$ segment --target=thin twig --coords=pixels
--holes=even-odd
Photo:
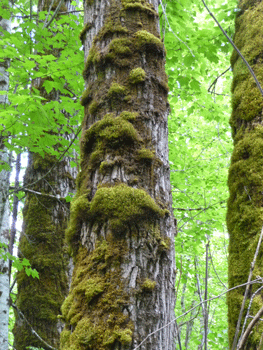
[[[220,24],[213,14],[209,9],[206,4],[204,0],[201,0],[206,8],[210,15],[217,24],[220,29],[232,46],[241,58],[249,70],[255,81],[257,86],[260,91],[260,92],[263,97],[263,91],[261,86],[254,72],[251,67],[232,40],[225,31]]]
[[[206,245],[206,267],[205,280],[205,284],[204,305],[205,316],[204,321],[204,338],[205,350],[207,350],[207,345],[208,327],[208,309],[207,305],[208,293],[208,262],[209,256],[208,258],[209,246],[209,239],[208,242]]]
[[[258,312],[253,319],[249,324],[243,336],[237,349],[239,350],[243,348],[250,334],[250,333],[255,325],[260,319],[260,318],[263,314],[263,306]]]
[[[235,350],[237,344],[238,338],[242,317],[244,311],[245,303],[247,299],[248,294],[250,287],[250,285],[248,284],[246,287],[245,293],[243,299],[243,300],[240,311],[238,321],[236,326],[236,330],[234,340],[232,346],[232,350]],[[248,283],[251,281],[253,272],[255,265],[256,260],[258,255],[260,246],[262,241],[263,235],[263,226],[262,226],[260,235],[256,250],[254,256],[253,260],[251,264],[248,280]]]
[[[12,306],[22,318],[30,328],[33,335],[34,335],[47,347],[52,350],[57,350],[57,349],[50,345],[43,339],[40,336],[33,328],[22,312],[20,311],[16,305],[12,303]]]
[[[64,0],[60,0],[59,4],[58,4],[56,9],[53,14],[51,18],[47,24],[44,24],[43,29],[46,28],[48,28],[56,16],[61,7],[62,4]]]
[[[252,297],[250,299],[249,305],[247,311],[245,319],[243,325],[242,330],[238,343],[237,348],[239,348],[239,344],[240,344],[242,338],[245,331],[246,324],[249,317],[249,313],[252,305],[252,303],[255,297],[263,288],[263,286],[261,286],[261,287],[257,289],[255,293],[253,293]]]
[[[204,301],[203,301],[198,304],[179,316],[173,319],[169,322],[163,326],[152,332],[147,335],[140,344],[133,349],[134,350],[135,350],[139,349],[144,342],[153,335],[172,324],[180,318],[185,316],[193,310],[195,309],[204,303]],[[231,291],[245,286],[254,284],[258,283],[262,283],[262,279],[261,277],[257,277],[256,279],[250,282],[247,282],[245,283],[231,288],[214,297],[208,299],[207,301],[211,301],[217,299],[221,297],[225,294]]]

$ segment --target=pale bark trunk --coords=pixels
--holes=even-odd
[[[263,199],[263,162],[262,158],[263,148],[263,125],[262,121],[263,99],[252,76],[237,53],[233,52],[231,63],[233,69],[232,96],[232,103],[233,109],[230,121],[234,143],[234,148],[230,165],[228,182],[230,195],[228,202],[227,222],[229,234],[229,289],[247,282],[251,263],[254,256],[263,221],[262,213]],[[237,14],[234,41],[238,48],[251,66],[261,85],[263,84],[263,51],[262,46],[263,2],[255,0],[243,0],[238,2],[240,10]],[[229,293],[227,298],[228,306],[229,340],[231,350],[245,290],[244,287],[235,289]],[[244,348],[250,350],[258,348],[263,330],[263,323],[259,322],[253,330]],[[263,252],[261,246],[252,279],[263,275]],[[250,312],[250,316],[255,316],[263,304],[261,294],[254,298]],[[259,286],[254,284],[249,292],[249,298]],[[248,303],[247,300],[241,323],[241,328],[245,316]]]
[[[8,260],[0,259],[0,348],[3,350],[8,350],[8,331],[9,309],[9,281]],[[0,173],[0,243],[4,243],[8,248],[9,238],[9,202],[8,200],[10,172],[7,167],[6,170],[1,170]],[[7,92],[9,87],[9,77],[6,70],[9,64],[8,60],[4,62],[0,62],[0,90]],[[0,166],[8,165],[10,164],[9,153],[3,143],[8,140],[0,137]],[[7,19],[3,19],[0,15],[0,36],[3,29],[10,32],[11,28],[11,21]],[[8,101],[7,95],[0,95],[0,108],[4,108]],[[9,249],[3,249],[5,254]]]
[[[23,224],[19,247],[19,254],[21,258],[27,258],[31,264],[39,273],[39,279],[26,276],[25,271],[19,272],[17,282],[18,290],[16,306],[19,310],[16,314],[16,322],[14,328],[14,347],[18,350],[25,350],[29,346],[42,348],[46,350],[52,347],[59,349],[59,340],[63,325],[59,316],[61,312],[61,306],[68,292],[72,274],[72,261],[69,257],[68,246],[65,242],[65,231],[69,214],[69,204],[64,200],[67,195],[75,191],[75,181],[78,169],[70,167],[70,162],[76,159],[66,155],[62,160],[58,161],[56,157],[46,154],[43,159],[39,154],[30,153],[23,187],[30,189],[26,193],[26,197],[23,212]],[[38,89],[50,100],[59,100],[61,95],[59,91],[53,89],[48,95],[43,88],[41,79],[36,79],[33,86]],[[46,10],[51,2],[44,0],[39,2],[38,11]],[[70,11],[74,9],[70,1],[66,1],[60,11]],[[71,142],[75,136],[73,129],[71,134],[64,134],[63,138]],[[59,57],[59,52],[55,51],[54,55]],[[57,4],[56,1],[52,9],[54,11]],[[59,135],[59,124],[57,132]],[[69,115],[64,116],[69,119]]]
[[[174,280],[175,276],[174,245],[175,228],[172,210],[168,157],[167,118],[168,113],[167,92],[167,77],[164,70],[164,48],[159,36],[158,11],[158,1],[102,1],[95,0],[84,2],[85,26],[81,36],[85,48],[86,64],[84,74],[86,89],[82,97],[82,103],[85,107],[82,137],[82,169],[78,179],[78,192],[71,208],[71,219],[67,234],[75,255],[75,267],[70,293],[63,306],[63,316],[67,324],[61,336],[61,349],[132,349],[139,345],[149,333],[156,332],[141,345],[140,350],[174,350],[175,323],[158,330],[174,319]]]

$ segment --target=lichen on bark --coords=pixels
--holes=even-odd
[[[84,45],[86,61],[83,73],[86,85],[81,101],[85,109],[81,142],[81,170],[77,180],[77,194],[72,204],[70,221],[67,231],[67,237],[72,249],[75,265],[70,293],[62,308],[62,313],[66,326],[61,336],[61,350],[84,350],[131,349],[140,343],[148,334],[169,322],[174,316],[174,282],[175,272],[173,243],[175,230],[172,211],[168,156],[167,121],[168,108],[167,97],[167,77],[164,69],[165,51],[159,35],[157,2],[119,0],[95,1],[84,4],[86,23],[81,37]],[[174,323],[170,324],[144,342],[145,350],[174,349]]]
[[[228,181],[230,196],[228,202],[227,222],[230,239],[229,244],[229,288],[247,282],[251,263],[253,259],[257,243],[263,222],[263,199],[262,195],[263,189],[262,179],[263,175],[263,165],[262,161],[263,143],[262,109],[263,105],[263,99],[251,75],[236,52],[232,53],[231,62],[233,70],[232,94],[232,115],[230,121],[234,143],[234,149],[232,155]],[[240,11],[237,16],[236,21],[235,43],[253,69],[261,85],[263,81],[262,45],[258,44],[262,41],[262,34],[259,29],[263,24],[263,3],[256,1],[239,1]],[[228,293],[229,342],[232,344],[245,288],[240,288]],[[250,335],[245,349],[255,349],[259,344],[263,327],[260,322]],[[258,295],[253,301],[250,314],[254,316],[262,306],[262,295]],[[252,279],[258,275],[262,276],[262,250],[260,249]],[[253,294],[258,287],[254,286],[250,288],[249,297]],[[245,314],[248,306],[248,300],[245,309]]]

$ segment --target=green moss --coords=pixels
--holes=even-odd
[[[88,113],[91,114],[95,114],[96,110],[97,112],[98,106],[98,102],[96,101],[92,101],[89,106],[88,109]]]
[[[142,149],[138,150],[138,155],[139,159],[146,161],[151,161],[153,160],[155,156],[155,152],[154,152],[150,150],[145,148],[140,148]]]
[[[163,52],[164,48],[162,41],[157,37],[146,30],[140,30],[135,33],[136,40],[136,44],[139,48],[142,47],[148,46],[151,48],[157,49],[158,51],[162,50]]]
[[[137,112],[133,112],[123,111],[120,115],[119,117],[123,119],[124,120],[131,121],[129,122],[136,120],[137,116],[138,118],[138,114]]]
[[[156,281],[151,280],[148,278],[147,277],[143,283],[142,282],[141,288],[146,291],[151,291],[155,288],[156,284]]]
[[[84,136],[86,150],[90,150],[92,146],[95,142],[102,142],[100,144],[111,148],[115,148],[125,144],[131,144],[139,140],[139,137],[137,132],[133,125],[121,116],[117,117],[114,117],[113,114],[106,114],[103,119],[97,122],[90,127],[86,132]],[[103,149],[103,146],[99,147]]]
[[[145,71],[141,68],[136,68],[132,70],[129,75],[129,81],[133,84],[137,84],[142,82],[145,81],[146,75]]]
[[[121,311],[128,301],[127,293],[123,289],[122,283],[119,278],[120,272],[120,262],[127,253],[127,246],[125,241],[117,241],[108,235],[107,240],[97,241],[95,248],[89,255],[85,247],[81,247],[75,259],[75,268],[73,277],[71,290],[63,308],[63,317],[66,321],[66,326],[61,337],[67,341],[61,341],[61,350],[75,349],[93,349],[109,350],[117,341],[125,345],[129,344],[132,340],[133,330],[133,324]],[[69,332],[69,328],[74,329]]]
[[[145,220],[146,216],[150,220],[154,218],[163,217],[165,212],[160,208],[146,191],[132,188],[124,184],[120,184],[109,188],[105,187],[99,188],[91,202],[90,210],[92,215],[96,220],[101,221],[109,220],[112,231],[117,232],[125,230],[128,224],[134,221],[134,220],[139,221],[140,219]]]
[[[86,72],[93,63],[94,66],[99,63],[101,59],[101,55],[95,44],[96,43],[93,43],[88,55],[87,60],[85,64],[85,67],[83,73],[84,78],[85,76]]]
[[[67,240],[71,245],[75,246],[74,242],[77,242],[77,240],[81,226],[82,223],[88,216],[90,208],[90,203],[87,198],[89,194],[90,190],[88,190],[81,195],[77,194],[76,195],[71,202],[70,213],[70,221],[67,229],[65,234]]]
[[[136,1],[132,2],[128,0],[122,0],[122,4],[123,4],[125,10],[141,11],[145,12],[149,15],[158,17],[158,14],[154,9],[153,5],[145,1],[140,1],[142,2]]]
[[[117,83],[112,83],[108,91],[108,96],[111,97],[115,97],[122,96],[124,95],[126,91],[125,87]]]
[[[101,173],[105,175],[109,169],[110,169],[115,165],[115,161],[105,161],[101,162],[99,170],[100,172]]]
[[[60,339],[60,347],[63,349],[66,343],[69,342],[70,337],[71,333],[71,331],[69,330],[65,330],[65,329],[61,332]]]
[[[84,27],[80,33],[79,36],[80,41],[81,39],[82,44],[83,42],[85,38],[84,38],[86,34],[90,29],[92,26],[92,24],[90,23],[86,23]]]
[[[116,38],[111,41],[109,47],[109,51],[115,55],[130,55],[132,52],[130,48],[130,47],[132,44],[132,43],[131,39],[127,38]]]
[[[84,106],[90,102],[92,98],[91,89],[89,88],[87,88],[83,93],[81,97],[81,98],[80,102],[82,106]]]
[[[83,280],[82,282],[77,285],[75,293],[83,293],[84,291],[86,298],[86,302],[89,303],[91,302],[93,298],[102,293],[104,290],[105,285],[102,278],[100,277],[95,277],[97,278],[92,278]]]

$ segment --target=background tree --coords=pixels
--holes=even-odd
[[[19,255],[29,260],[32,267],[36,268],[39,273],[39,279],[33,279],[23,270],[18,273],[17,282],[18,292],[16,302],[16,321],[14,329],[14,345],[17,350],[23,350],[31,346],[38,346],[48,350],[52,346],[58,348],[62,324],[58,317],[62,303],[68,292],[72,267],[69,261],[69,255],[64,236],[69,210],[69,206],[65,199],[69,194],[74,192],[76,173],[76,168],[71,168],[70,163],[75,160],[74,152],[66,155],[61,149],[61,145],[57,143],[53,147],[61,154],[59,159],[47,149],[42,154],[30,152],[23,189],[26,193],[25,202],[23,210],[23,227],[19,245]],[[50,101],[57,103],[57,110],[48,117],[55,127],[46,132],[46,137],[51,133],[58,136],[58,139],[65,139],[72,143],[76,135],[77,128],[70,125],[70,116],[66,111],[62,112],[62,97],[61,90],[55,88],[52,84],[53,80],[52,76],[45,76],[32,81],[32,89],[38,90],[44,105]],[[52,4],[48,1],[43,0],[38,2],[38,18],[45,17],[44,21],[38,20],[38,26],[44,28],[50,27],[49,31],[53,37],[60,35],[60,28],[66,31],[70,23],[64,16],[58,27],[61,12],[66,13],[74,10],[71,1],[67,1],[59,8],[62,2]],[[51,55],[55,58],[59,58],[63,53],[66,41],[64,37],[56,43],[42,42],[35,55]],[[48,92],[44,85],[47,80],[53,87]],[[51,24],[51,20],[55,11],[59,11],[55,22]],[[63,88],[70,91],[71,87],[65,79]],[[42,65],[38,65],[35,69],[40,72]],[[68,126],[68,130],[64,132],[64,123]]]
[[[230,238],[229,243],[229,288],[247,282],[251,264],[256,250],[263,221],[262,216],[262,159],[263,141],[262,114],[263,100],[260,92],[253,78],[237,53],[233,52],[231,63],[233,70],[232,95],[232,105],[233,109],[231,119],[232,134],[234,141],[234,149],[232,155],[228,181],[230,196],[228,203],[227,223]],[[259,44],[261,40],[262,11],[263,3],[256,1],[240,1],[236,20],[235,43],[250,65],[261,84],[263,80],[262,65],[262,49]],[[239,336],[237,325],[246,287],[232,291],[228,296],[229,341],[231,345],[236,331],[236,340]],[[262,295],[259,291],[260,285],[249,286],[249,288],[241,325],[243,324],[245,315],[249,315],[247,322],[252,321],[256,314],[262,306]],[[246,344],[241,349],[254,349],[260,346],[263,329],[263,325],[259,322],[252,332]],[[253,274],[252,279],[262,275],[262,248],[260,248]],[[249,305],[249,298],[252,303]],[[233,350],[236,344],[232,346]]]
[[[171,202],[168,155],[167,124],[168,105],[167,100],[168,85],[164,65],[165,50],[159,35],[158,12],[158,1],[93,1],[84,3],[85,25],[81,35],[84,45],[86,60],[84,71],[86,89],[82,96],[82,103],[85,107],[81,145],[81,169],[77,183],[77,194],[72,203],[70,221],[67,236],[73,250],[75,265],[70,292],[62,308],[66,326],[61,335],[61,349],[75,348],[84,349],[133,349],[150,333],[169,323],[174,318],[174,238],[175,230]],[[143,345],[145,349],[173,349],[175,332],[173,323],[150,336]]]
[[[0,348],[4,350],[8,350],[8,330],[9,308],[9,279],[8,262],[7,258],[3,259],[2,254],[7,251],[9,240],[9,203],[8,198],[9,190],[10,168],[10,153],[6,145],[8,143],[8,139],[2,135],[2,129],[3,127],[0,121],[0,258],[1,256],[0,265]],[[0,60],[0,109],[4,109],[8,102],[9,76],[7,69],[9,65],[9,61],[6,56],[5,60]],[[8,1],[2,1],[0,5],[0,36],[3,36],[5,32],[10,32],[11,28],[11,20],[10,5]]]

